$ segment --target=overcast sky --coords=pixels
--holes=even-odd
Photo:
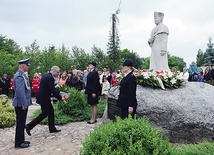
[[[59,47],[64,43],[66,47],[71,49],[74,45],[84,49],[86,52],[90,52],[93,45],[100,48],[106,52],[109,33],[112,23],[111,16],[117,10],[121,0],[0,0],[0,34],[5,35],[13,40],[23,48],[30,45],[35,39],[41,50],[45,47],[52,45]],[[184,59],[188,67],[191,62],[196,60],[196,56],[199,49],[203,51],[207,50],[208,37],[214,37],[214,0],[122,0],[120,7],[120,12],[117,16],[119,20],[118,27],[121,43],[120,48],[132,50],[137,53],[142,57],[150,57],[151,50],[147,42],[150,36],[151,30],[155,27],[153,15],[154,11],[159,11],[164,13],[165,15],[163,23],[168,26],[170,33],[168,39],[168,50],[170,54]]]

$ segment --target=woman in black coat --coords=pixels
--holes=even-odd
[[[100,85],[99,80],[99,75],[97,71],[95,70],[96,66],[96,62],[92,62],[90,63],[89,64],[89,69],[90,71],[88,75],[87,76],[87,80],[86,85],[85,92],[88,96],[88,104],[92,105],[91,106],[92,115],[91,120],[90,120],[86,123],[90,124],[93,124],[97,122],[96,117],[97,117],[98,109],[97,105],[98,103],[98,94]]]
[[[123,119],[127,118],[129,114],[131,114],[133,118],[136,113],[137,104],[136,95],[136,90],[137,82],[136,78],[133,74],[132,67],[133,67],[133,63],[132,60],[127,59],[123,64],[123,67],[122,72],[126,73],[125,74],[125,75],[121,81],[120,84],[120,90],[119,97],[117,101],[117,105],[120,109],[121,107],[121,118]]]

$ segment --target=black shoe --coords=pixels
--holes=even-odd
[[[50,131],[50,133],[61,132],[61,130],[55,129],[57,130]]]
[[[86,123],[91,124],[97,123],[97,120],[96,120],[93,122],[91,122],[90,120]]]
[[[22,143],[29,144],[30,144],[30,141],[25,141]]]
[[[29,147],[29,144],[27,144],[23,142],[24,143],[22,143],[18,145],[16,143],[15,148],[25,148]]]
[[[26,125],[25,124],[25,128],[28,135],[31,136],[30,130],[28,126]]]

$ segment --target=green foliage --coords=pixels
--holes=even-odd
[[[160,87],[160,85],[156,77],[156,76],[151,75],[150,78],[146,78],[145,76],[141,75],[140,75],[136,77],[137,79],[138,84],[142,85],[143,86],[151,86],[152,88],[156,88]]]
[[[214,143],[212,142],[213,143],[207,142],[202,142],[204,143],[196,144],[184,145],[184,144],[178,147],[177,146],[178,155],[213,155],[214,149]]]
[[[83,50],[82,48],[77,48],[79,47],[75,46],[72,49],[71,62],[73,62],[72,66],[71,67],[71,68],[76,69],[84,70],[88,65],[88,63],[92,61],[93,60],[91,55],[90,55]]]
[[[122,50],[120,50],[119,53],[120,59],[121,57],[121,61],[120,66],[124,61],[125,59],[129,59],[133,60],[133,67],[138,68],[136,69],[141,68],[142,64],[143,64],[144,60],[145,59],[141,58],[140,57],[137,53],[132,51],[132,53],[130,50],[126,49]]]
[[[176,88],[176,89],[184,86],[183,81],[174,75],[170,76],[167,76],[167,78],[163,77],[161,77],[161,79],[165,88],[171,88],[169,89],[175,88]]]
[[[144,119],[133,119],[130,117],[124,120],[117,117],[117,121],[116,123],[109,121],[105,124],[102,124],[96,127],[92,133],[88,136],[87,136],[80,153],[82,155],[153,155],[171,155],[176,151],[172,145],[167,140],[163,140],[159,130],[152,129],[148,120]]]
[[[69,88],[68,86],[64,86],[60,88],[60,92],[61,91],[71,94],[68,99],[67,99],[64,101],[58,101],[58,109],[64,113],[72,118],[75,118],[77,122],[78,121],[84,120],[89,118],[87,111],[88,111],[89,107],[86,101],[86,99],[83,93],[80,92],[73,88]]]
[[[197,66],[204,66],[204,62],[206,55],[207,54],[203,53],[204,52],[200,49],[199,49],[197,54],[196,57],[196,62]]]
[[[213,46],[214,44],[212,42],[212,38],[211,37],[208,39],[209,43],[207,45],[208,47],[205,53],[206,55],[205,59],[204,57],[205,61],[204,59],[204,65],[207,66],[212,66],[210,65],[214,66],[214,50]]]
[[[10,105],[12,101],[8,99],[4,99],[0,98],[0,128],[9,127],[14,125],[16,120],[15,120],[16,118],[14,108]]]
[[[150,58],[148,57],[146,58],[145,58],[144,62],[141,68],[144,69],[149,69],[150,62]]]

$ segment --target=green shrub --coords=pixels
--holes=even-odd
[[[86,101],[86,99],[85,95],[81,92],[76,90],[76,89],[63,86],[64,87],[60,89],[64,89],[64,92],[69,93],[71,94],[68,99],[67,99],[64,101],[59,101],[57,102],[58,106],[58,110],[62,111],[62,113],[67,115],[69,116],[74,120],[78,121],[85,120],[89,118],[89,116],[87,112],[89,109],[90,108]]]
[[[206,142],[205,142],[198,144],[194,144],[184,145],[184,144],[177,148],[178,152],[178,155],[213,155],[214,153],[214,143]]]
[[[176,154],[176,150],[167,140],[163,140],[159,130],[152,129],[148,120],[144,119],[133,119],[130,117],[124,120],[117,117],[117,121],[116,123],[109,121],[105,124],[102,124],[96,127],[92,133],[88,136],[86,136],[86,139],[80,152],[81,155],[172,155]]]
[[[12,101],[8,99],[6,99],[0,98],[0,128],[9,127],[14,125],[16,120],[16,117],[14,109],[11,105],[11,103]]]

